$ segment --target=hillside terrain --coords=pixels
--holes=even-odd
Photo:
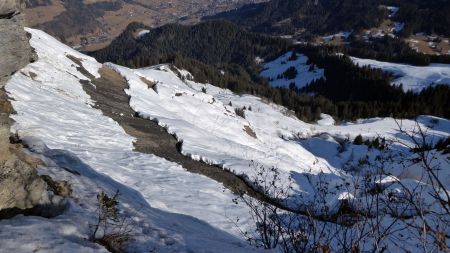
[[[243,7],[203,18],[207,19],[224,19],[240,25],[251,31],[259,32],[321,44],[342,45],[351,45],[355,41],[363,41],[368,42],[385,37],[390,37],[408,43],[413,49],[426,54],[438,54],[446,55],[450,54],[450,45],[448,40],[450,33],[450,22],[448,14],[450,10],[450,1],[446,0],[419,1],[385,0],[356,1],[352,0],[322,0],[318,1],[312,0],[303,1],[287,0],[273,0],[268,2],[245,5]]]
[[[249,32],[234,24],[224,21],[210,21],[191,26],[175,25],[166,25],[152,30],[142,24],[134,23],[129,25],[126,30],[107,47],[90,54],[102,62],[114,62],[128,67],[139,68],[161,63],[172,63],[191,72],[196,81],[211,84],[240,93],[253,94],[264,97],[293,111],[299,118],[309,121],[319,120],[321,113],[327,113],[339,120],[354,120],[359,118],[391,116],[413,118],[424,113],[449,118],[448,99],[450,92],[448,84],[448,64],[441,65],[442,69],[436,68],[428,68],[435,71],[425,71],[424,75],[429,75],[429,81],[413,92],[407,87],[415,84],[402,83],[404,88],[398,87],[401,82],[395,80],[399,71],[380,71],[379,66],[388,64],[371,65],[375,68],[354,61],[347,55],[365,56],[374,54],[385,61],[391,60],[409,61],[426,65],[431,60],[411,50],[397,51],[395,47],[390,50],[382,50],[387,54],[381,55],[369,50],[295,44],[281,38],[275,38],[259,33]],[[418,70],[422,71],[427,67],[405,67],[411,73]],[[141,36],[135,36],[141,30],[149,31]],[[408,80],[418,80],[417,77]],[[437,86],[431,83],[444,85]]]
[[[262,32],[283,35],[292,35],[301,34],[305,37],[328,33],[332,34],[344,31],[358,30],[375,26],[381,23],[384,18],[386,11],[378,7],[378,1],[374,0],[365,1],[341,0],[336,1],[328,0],[315,1],[315,0],[300,1],[290,0],[276,0],[261,4],[247,5],[239,9],[219,14],[210,18],[219,19],[226,19],[248,28],[252,31]]]
[[[388,238],[403,237],[401,247],[389,240],[378,240],[379,244],[393,251],[404,248],[412,252],[419,252],[418,229],[404,229],[413,223],[417,215],[396,196],[419,191],[424,199],[423,204],[437,212],[441,211],[439,202],[435,202],[430,192],[432,185],[421,179],[421,163],[416,161],[420,152],[410,152],[409,145],[414,145],[413,139],[407,138],[418,126],[427,131],[426,141],[430,142],[433,165],[448,167],[448,146],[442,142],[450,137],[450,122],[445,119],[428,116],[417,117],[417,121],[402,120],[400,133],[398,122],[391,118],[373,118],[345,124],[336,124],[325,114],[317,125],[300,121],[285,108],[251,95],[238,95],[228,90],[192,81],[192,74],[175,66],[164,64],[140,69],[131,69],[110,63],[103,64],[64,45],[40,30],[26,29],[32,36],[30,43],[40,59],[17,72],[7,84],[6,88],[15,112],[13,129],[35,157],[39,157],[44,162],[38,167],[39,173],[69,183],[71,191],[65,198],[67,207],[58,215],[49,219],[42,219],[36,216],[19,216],[1,221],[0,240],[3,248],[17,252],[44,251],[51,249],[59,253],[69,248],[73,252],[103,252],[115,245],[92,239],[92,226],[97,216],[96,202],[102,192],[111,196],[117,191],[121,218],[126,218],[128,228],[132,229],[132,239],[121,243],[120,248],[126,252],[265,252],[255,244],[248,245],[239,231],[248,231],[252,237],[258,222],[245,202],[237,201],[235,193],[219,181],[204,176],[202,171],[190,172],[185,163],[178,164],[144,150],[157,150],[157,144],[145,138],[159,127],[176,138],[178,153],[192,160],[214,166],[235,175],[249,187],[261,190],[263,186],[257,179],[262,172],[257,168],[273,168],[277,179],[273,182],[277,187],[290,186],[286,194],[277,198],[280,214],[305,215],[311,212],[325,231],[345,236],[344,226],[336,221],[352,213],[376,212],[373,207],[360,203],[376,196],[398,212],[408,213],[400,220],[393,214],[377,212],[387,225],[379,228],[390,233]],[[369,235],[359,242],[359,247],[370,250],[376,237]],[[377,182],[379,194],[372,195],[370,183],[360,188],[368,176]],[[340,244],[336,237],[328,247],[337,253],[348,244]],[[443,185],[449,185],[450,175],[446,169],[438,173]],[[383,170],[377,169],[379,159],[386,155],[391,158],[383,161]],[[25,234],[31,239],[20,243],[15,239]],[[437,249],[438,245],[430,242],[429,249]],[[143,122],[131,121],[135,116]],[[364,221],[373,221],[369,214]],[[264,193],[272,198],[271,191]]]
[[[450,249],[450,57],[447,53],[449,0],[366,0],[273,0],[269,1],[239,0],[162,1],[132,0],[0,0],[0,185],[0,252],[105,253],[390,253],[448,253]],[[25,13],[32,27],[26,27]]]
[[[69,1],[51,0],[26,0],[27,9],[25,10],[28,26],[42,29],[46,31],[74,47],[85,50],[91,50],[100,48],[106,46],[115,37],[122,32],[127,25],[134,21],[142,22],[149,26],[159,26],[164,24],[176,22],[193,23],[197,22],[203,16],[238,7],[244,4],[258,2],[258,0],[204,0],[198,1],[176,0],[168,2],[167,1],[127,0],[73,0]]]

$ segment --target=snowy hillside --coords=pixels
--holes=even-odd
[[[143,117],[155,120],[183,141],[182,153],[196,159],[221,166],[235,173],[253,178],[256,172],[249,165],[253,160],[267,167],[275,167],[280,169],[281,184],[285,184],[289,177],[294,177],[292,199],[295,206],[299,202],[306,204],[313,201],[315,197],[311,189],[316,182],[308,177],[309,173],[320,175],[332,185],[339,185],[352,180],[352,176],[343,170],[344,164],[357,161],[369,151],[356,147],[340,154],[334,151],[326,156],[318,155],[307,147],[299,144],[298,140],[306,139],[326,133],[337,139],[346,139],[353,140],[359,133],[370,139],[381,136],[391,139],[397,138],[397,123],[392,119],[376,119],[364,121],[360,123],[337,126],[308,124],[291,116],[285,108],[268,103],[257,97],[245,95],[240,96],[208,84],[200,84],[193,82],[180,80],[174,72],[164,65],[145,69],[133,70],[109,64],[129,80],[130,88],[127,92],[131,96],[130,105]],[[430,131],[441,137],[447,136],[450,131],[450,122],[442,121],[444,128]],[[331,209],[336,208],[337,200],[346,190],[336,190],[335,195],[330,195],[329,204]],[[157,83],[152,90],[141,80],[142,76]],[[411,130],[416,124],[412,121],[404,121],[402,125]],[[244,117],[237,115],[236,110],[245,107]],[[332,149],[337,150],[337,141],[333,140]]]
[[[421,182],[413,156],[405,146],[412,143],[398,128],[398,122],[391,118],[376,118],[338,125],[326,114],[318,124],[310,124],[301,121],[285,108],[251,95],[238,96],[230,91],[207,84],[196,83],[179,77],[189,75],[186,71],[163,65],[134,70],[109,63],[102,65],[90,57],[80,54],[40,31],[27,29],[32,35],[31,44],[37,51],[39,60],[16,73],[6,87],[16,113],[14,128],[36,154],[40,155],[49,165],[39,168],[40,173],[51,175],[72,182],[75,197],[67,211],[51,220],[34,217],[20,217],[0,222],[0,227],[9,229],[0,231],[0,245],[9,251],[26,252],[44,248],[60,252],[69,247],[75,252],[100,252],[104,249],[85,240],[89,233],[89,225],[95,218],[96,193],[103,191],[112,194],[119,189],[121,193],[121,208],[133,223],[136,240],[128,244],[131,252],[262,252],[250,246],[241,238],[232,219],[239,217],[239,226],[245,230],[254,230],[247,206],[232,201],[236,196],[217,182],[204,176],[187,172],[184,168],[163,158],[134,151],[133,140],[122,127],[93,106],[96,102],[88,96],[80,82],[91,85],[92,78],[100,77],[99,69],[103,67],[115,71],[125,78],[129,86],[125,91],[130,96],[129,105],[141,117],[156,121],[181,142],[180,153],[194,159],[219,166],[251,182],[259,174],[252,162],[268,168],[279,168],[279,186],[291,184],[292,190],[286,198],[279,201],[286,207],[301,210],[309,208],[320,214],[321,207],[316,201],[319,194],[317,185],[326,181],[328,192],[326,204],[332,215],[337,213],[344,198],[357,202],[368,195],[358,187],[368,171],[388,190],[402,192],[400,185],[427,185],[425,180]],[[289,55],[285,55],[268,65],[263,75],[272,76],[293,65],[298,71],[296,85],[302,86],[312,80],[323,77],[323,70],[317,69],[309,73],[306,56],[299,56],[295,61],[288,61]],[[418,124],[428,131],[429,141],[434,142],[450,136],[450,121],[429,116],[418,117]],[[393,159],[383,165],[383,171],[377,171],[370,165],[375,164],[384,151],[367,146],[351,143],[359,135],[369,142],[378,137],[394,141],[388,155]],[[403,246],[413,252],[419,242],[412,231],[407,234],[412,246]],[[410,132],[417,126],[415,121],[405,120],[399,123]],[[438,174],[445,184],[450,186],[450,173],[447,169]],[[31,240],[19,243],[11,238],[17,238],[23,233],[33,235]],[[77,58],[88,73],[84,73],[68,56]],[[438,152],[436,160],[448,165],[447,157]],[[362,206],[357,211],[370,212],[372,207]],[[280,80],[279,85],[289,85],[288,81]],[[401,164],[394,162],[394,158],[403,159]],[[352,170],[357,164],[361,171]],[[393,253],[398,247],[392,243]]]
[[[324,70],[319,68],[314,65],[308,64],[308,57],[302,54],[299,54],[294,57],[291,57],[293,53],[289,52],[270,62],[265,63],[263,67],[263,71],[261,72],[261,76],[268,78],[272,86],[279,87],[289,87],[290,83],[294,83],[297,88],[302,88],[313,81],[324,77]],[[294,68],[296,71],[295,77],[284,77],[283,74],[290,68]]]
[[[394,75],[394,79],[392,83],[397,85],[402,84],[405,91],[412,90],[416,92],[420,92],[423,89],[432,85],[441,84],[450,84],[450,65],[446,64],[431,64],[428,66],[415,66],[385,62],[368,59],[362,59],[354,57],[350,58],[357,64],[361,66],[369,66],[373,68],[378,68],[391,73]]]
[[[234,252],[246,252],[250,250],[245,243],[235,236],[237,232],[228,217],[241,217],[244,224],[248,215],[246,209],[232,203],[234,195],[227,191],[223,191],[223,186],[216,182],[203,176],[186,172],[181,166],[151,155],[147,155],[133,151],[133,139],[116,123],[91,106],[93,102],[83,90],[79,80],[87,80],[66,56],[71,55],[82,59],[83,65],[92,75],[99,76],[98,69],[102,66],[93,59],[70,49],[41,31],[28,29],[32,35],[31,44],[36,50],[39,56],[39,60],[23,69],[8,83],[7,90],[14,99],[13,105],[18,114],[13,117],[16,122],[14,128],[34,151],[46,157],[50,168],[41,168],[40,173],[54,175],[73,184],[74,195],[80,203],[73,202],[67,212],[50,221],[40,218],[18,217],[9,221],[0,221],[0,227],[9,229],[0,231],[0,242],[3,251],[9,249],[15,252],[28,252],[38,249],[51,249],[58,253],[70,248],[74,252],[86,252],[99,250],[98,246],[87,243],[84,238],[88,237],[89,223],[94,223],[96,195],[100,190],[112,194],[118,189],[121,194],[120,200],[123,208],[132,221],[137,240],[131,247],[131,251],[146,252],[156,249],[160,252],[220,252],[224,249]],[[22,241],[17,240],[23,232],[33,236],[32,240]],[[80,175],[58,171],[56,166],[63,167]]]

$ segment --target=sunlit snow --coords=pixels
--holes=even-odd
[[[318,68],[316,65],[308,64],[308,57],[302,54],[297,54],[297,59],[289,59],[293,53],[289,52],[270,62],[265,63],[263,67],[263,71],[261,72],[261,76],[268,78],[272,86],[279,87],[288,87],[292,82],[296,87],[301,88],[305,86],[313,81],[324,77],[324,69]],[[294,67],[298,72],[295,78],[289,79],[282,77],[283,73],[290,67]]]
[[[212,252],[256,252],[239,237],[232,219],[240,216],[242,226],[252,229],[247,208],[231,201],[235,196],[218,183],[201,175],[189,173],[180,166],[162,158],[133,151],[133,139],[115,122],[91,106],[95,103],[83,90],[79,80],[88,80],[66,56],[70,54],[80,58],[83,66],[94,76],[99,76],[98,69],[103,65],[61,44],[46,34],[37,30],[27,29],[32,35],[31,44],[39,54],[39,60],[16,73],[6,87],[15,110],[13,131],[17,131],[35,153],[40,154],[51,166],[40,168],[40,173],[49,174],[72,183],[76,199],[68,211],[52,220],[51,229],[48,220],[34,217],[19,217],[6,221],[0,221],[0,226],[9,228],[0,232],[0,244],[13,252],[29,252],[39,248],[70,247],[76,252],[101,251],[102,247],[86,242],[89,224],[95,217],[96,194],[102,190],[113,193],[118,189],[122,192],[121,203],[125,213],[135,224],[136,240],[130,244],[131,251],[140,252]],[[294,209],[315,202],[315,182],[324,179],[333,190],[326,203],[334,212],[342,198],[357,198],[352,189],[356,176],[346,168],[366,157],[372,162],[380,152],[363,145],[352,145],[352,141],[358,134],[367,139],[383,137],[389,140],[400,139],[407,144],[407,138],[398,131],[398,123],[410,132],[417,124],[410,119],[399,122],[391,118],[362,119],[355,122],[337,123],[327,114],[316,124],[306,123],[298,119],[287,109],[251,95],[238,95],[228,90],[179,78],[178,74],[189,76],[189,72],[162,65],[135,70],[108,63],[103,66],[113,69],[125,77],[129,84],[130,107],[142,117],[156,121],[182,142],[181,153],[192,158],[220,166],[249,180],[257,173],[250,164],[254,161],[264,166],[279,168],[281,185],[293,178],[293,190],[285,203]],[[269,64],[263,75],[270,77],[281,73],[289,66],[297,67],[299,73],[296,85],[301,87],[313,80],[323,77],[323,70],[315,68],[316,72],[308,72],[307,57],[300,55],[296,61],[288,61],[290,52]],[[417,184],[419,174],[414,164],[393,165],[386,166],[389,175],[382,175],[384,181],[403,180],[408,185]],[[435,80],[435,68],[415,75],[410,66],[379,64],[383,68],[412,76],[409,86],[416,89],[429,85],[430,80]],[[448,120],[422,115],[417,122],[423,127],[430,127],[428,132],[431,142],[450,135],[450,124]],[[32,240],[16,243],[9,238],[19,237],[23,233],[33,234]],[[449,172],[442,172],[441,176],[446,185],[450,185]],[[155,87],[151,88],[142,81],[142,77],[155,82]],[[59,166],[77,172],[81,175],[58,171]],[[406,148],[398,144],[391,152],[400,152]],[[370,61],[352,58],[361,64],[375,64]],[[448,70],[444,67],[440,74],[442,81]],[[236,113],[237,108],[244,111],[244,118]],[[289,85],[289,81],[281,80],[278,85]],[[344,183],[349,183],[346,189],[337,188]]]
[[[360,66],[369,66],[373,68],[377,68],[393,74],[394,78],[392,83],[396,85],[402,84],[405,91],[412,90],[416,92],[419,92],[427,87],[439,84],[443,84],[450,85],[450,64],[431,64],[428,66],[415,66],[404,64],[400,64],[387,62],[383,62],[369,59],[362,59],[354,57],[350,57],[354,62]]]

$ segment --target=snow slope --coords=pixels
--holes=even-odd
[[[344,165],[352,162],[356,162],[367,153],[367,149],[361,150],[357,147],[350,147],[348,151],[337,154],[336,141],[330,146],[335,146],[334,151],[325,157],[316,154],[297,141],[301,139],[307,139],[325,133],[337,139],[353,140],[360,133],[366,138],[384,137],[391,139],[399,138],[396,121],[392,119],[372,119],[353,124],[334,126],[330,118],[321,121],[319,125],[308,124],[297,119],[285,108],[266,102],[259,98],[248,95],[239,96],[228,90],[224,90],[208,84],[201,84],[190,81],[183,81],[166,65],[134,70],[110,64],[108,65],[120,72],[128,81],[130,85],[128,93],[131,97],[130,106],[143,117],[156,121],[183,142],[182,153],[195,159],[222,166],[236,174],[247,176],[251,183],[257,172],[253,166],[249,166],[254,161],[268,168],[275,167],[280,170],[280,185],[287,185],[291,178],[293,190],[288,200],[288,206],[300,208],[299,203],[304,206],[314,201],[316,196],[313,189],[318,180],[325,180],[330,183],[330,187],[337,186],[352,180],[352,176],[344,170]],[[348,189],[341,189],[330,195],[328,203],[332,210],[337,207],[339,196],[345,195]],[[442,120],[444,128],[430,130],[433,136],[444,137],[450,133],[449,121]],[[141,81],[141,77],[157,82],[153,90]],[[238,116],[234,110],[246,107],[245,118]],[[415,125],[415,121],[403,121],[404,126],[411,130]],[[332,161],[328,158],[338,155],[339,162]]]
[[[289,61],[289,59],[292,53],[289,52],[270,62],[264,63],[263,70],[260,75],[269,79],[272,86],[289,87],[290,83],[294,83],[298,88],[302,88],[313,81],[324,77],[324,70],[317,67],[318,66],[313,66],[313,70],[309,71],[311,66],[310,64],[307,64],[308,58],[307,56],[300,54],[297,55],[298,59]],[[292,79],[279,78],[278,76],[283,74],[289,67],[295,67],[298,73],[296,77]]]
[[[101,65],[91,58],[72,50],[41,31],[30,29],[26,30],[32,34],[31,44],[36,50],[39,60],[16,73],[7,85],[7,91],[13,99],[12,104],[18,114],[12,116],[15,121],[14,129],[26,142],[50,164],[50,168],[41,168],[39,173],[55,175],[73,184],[75,197],[79,203],[71,203],[68,212],[49,221],[45,219],[30,217],[18,217],[8,221],[0,221],[0,237],[1,251],[10,249],[16,252],[30,252],[34,250],[53,248],[54,252],[65,252],[68,248],[73,252],[101,251],[100,247],[86,242],[89,231],[88,223],[94,223],[96,194],[102,190],[112,195],[118,189],[121,193],[120,201],[126,215],[134,224],[133,230],[136,234],[136,241],[130,244],[131,251],[148,252],[155,248],[159,252],[221,252],[225,249],[229,252],[245,252],[252,251],[247,244],[239,239],[234,224],[230,222],[230,218],[241,217],[244,228],[248,224],[248,210],[231,202],[235,196],[218,183],[201,175],[189,173],[180,166],[158,157],[133,151],[133,139],[116,123],[91,106],[94,103],[83,90],[79,80],[87,80],[66,56],[69,54],[81,59],[83,66],[93,75],[98,76],[98,70]],[[31,240],[26,241],[17,240],[22,233],[30,234]],[[79,172],[80,176],[65,172],[57,171],[57,167]]]
[[[22,252],[53,248],[59,253],[69,246],[75,252],[96,252],[104,249],[86,241],[89,233],[89,225],[95,218],[96,193],[103,190],[112,195],[118,188],[121,193],[121,207],[124,213],[133,223],[136,233],[135,240],[127,247],[136,252],[246,252],[256,251],[240,239],[231,219],[239,217],[244,230],[253,228],[246,207],[232,203],[233,195],[216,182],[200,175],[188,173],[182,167],[158,157],[133,151],[133,139],[115,122],[91,106],[94,102],[83,90],[79,80],[88,80],[67,57],[68,53],[80,59],[83,65],[93,76],[99,76],[98,70],[102,65],[91,58],[75,52],[39,30],[27,29],[32,35],[31,43],[39,55],[39,60],[15,74],[6,87],[16,111],[14,128],[36,154],[40,154],[49,166],[40,168],[40,172],[71,182],[74,188],[75,200],[70,201],[70,208],[63,214],[50,221],[36,217],[19,217],[6,221],[0,221],[0,234],[0,244],[9,251]],[[181,153],[195,159],[218,165],[251,181],[258,173],[251,161],[268,168],[275,167],[279,169],[280,187],[292,183],[292,190],[284,203],[290,207],[300,209],[306,206],[321,209],[316,203],[318,183],[325,182],[330,190],[325,203],[332,212],[338,209],[341,198],[357,199],[364,197],[364,192],[359,192],[356,185],[364,177],[350,169],[364,159],[374,163],[381,152],[363,145],[354,145],[350,142],[360,133],[366,140],[378,137],[410,143],[406,136],[398,131],[398,122],[390,118],[376,118],[338,125],[326,114],[318,124],[310,124],[300,121],[288,109],[249,95],[241,96],[214,86],[180,79],[178,75],[191,75],[164,65],[135,70],[108,63],[104,65],[116,71],[126,78],[129,84],[130,107],[143,117],[156,121],[182,142]],[[408,185],[421,185],[416,163],[385,164],[385,174],[377,175],[387,182],[393,177]],[[418,124],[427,129],[429,140],[434,142],[450,135],[450,121],[428,116],[418,117]],[[410,154],[404,145],[396,143],[388,155],[405,159],[399,154]],[[415,121],[405,120],[400,122],[404,129],[411,131],[417,126]],[[446,185],[450,185],[450,171],[444,170],[439,175]],[[16,238],[23,234],[32,234],[31,240],[18,244]],[[142,77],[157,83],[152,89],[143,81]],[[444,156],[438,156],[438,161],[449,164]],[[235,112],[245,107],[243,118]],[[394,183],[390,187],[396,191],[398,186]],[[360,171],[372,169],[368,165]]]
[[[223,90],[210,85],[204,85],[193,82],[180,80],[175,73],[165,66],[134,70],[110,64],[111,67],[117,69],[129,82],[131,88],[127,91],[131,98],[129,105],[143,117],[158,121],[160,125],[166,127],[169,132],[175,134],[179,140],[183,140],[182,153],[195,159],[222,166],[236,174],[247,176],[251,180],[257,173],[250,164],[254,161],[267,167],[277,167],[282,171],[281,178],[281,183],[286,185],[288,178],[293,175],[298,175],[308,170],[327,173],[331,181],[341,182],[342,178],[336,177],[340,172],[323,164],[313,165],[315,157],[294,141],[286,141],[280,136],[290,137],[305,135],[311,132],[306,124],[293,118],[283,116],[282,109],[270,104],[262,102],[260,98],[252,96],[238,96],[227,90]],[[298,198],[300,193],[304,193],[304,200],[313,199],[306,178],[298,176],[294,185],[295,193],[292,197]],[[235,107],[252,107],[251,111],[245,110],[245,119],[236,115]],[[141,80],[141,76],[157,82],[156,88],[150,89]],[[280,118],[286,120],[289,125],[284,126],[278,125]],[[300,132],[293,133],[292,125]],[[202,92],[202,88],[206,88],[206,94]]]
[[[130,106],[143,117],[156,121],[183,142],[182,153],[193,158],[221,166],[239,175],[245,175],[252,181],[259,171],[253,166],[248,166],[254,161],[267,168],[276,167],[280,173],[276,184],[281,187],[288,185],[293,186],[284,202],[290,208],[307,209],[320,213],[326,205],[330,213],[338,211],[341,199],[349,199],[355,202],[353,207],[369,213],[372,209],[361,204],[367,197],[367,193],[358,186],[365,180],[367,174],[373,175],[373,180],[382,182],[388,191],[402,193],[404,185],[423,187],[423,192],[430,192],[419,166],[413,162],[413,156],[403,144],[412,144],[410,139],[399,131],[399,125],[410,134],[418,125],[427,130],[428,141],[435,143],[442,138],[447,138],[450,133],[450,121],[428,116],[419,117],[417,122],[409,120],[397,121],[391,118],[379,118],[362,120],[352,123],[333,125],[331,119],[325,115],[319,125],[305,123],[296,118],[286,109],[250,95],[237,95],[228,90],[221,89],[211,85],[180,80],[178,74],[186,74],[186,71],[172,70],[166,65],[133,70],[115,65],[109,64],[128,80],[130,87],[127,92],[131,97]],[[364,139],[386,138],[388,142],[394,141],[387,154],[382,151],[363,145],[350,144],[360,133]],[[417,248],[420,243],[412,230],[407,235],[408,246],[404,247],[413,252],[418,252]],[[444,170],[437,172],[444,185],[450,185],[450,171]],[[435,162],[440,164],[445,168],[450,167],[449,159],[438,153]],[[383,165],[382,170],[376,169],[378,156],[387,156],[393,158]],[[141,81],[141,76],[156,83],[156,87],[150,88]],[[327,188],[324,202],[320,202],[319,186]],[[244,108],[245,118],[238,116],[234,109]],[[423,196],[429,205],[435,204],[431,196]],[[389,245],[394,252],[400,250],[396,245]],[[406,236],[401,232],[396,236]],[[370,249],[370,241],[366,246]],[[387,218],[386,225],[391,221]]]
[[[441,84],[445,84],[450,85],[450,65],[446,64],[431,64],[428,66],[415,66],[385,62],[368,59],[363,59],[352,57],[353,62],[361,66],[369,66],[373,68],[378,68],[391,73],[394,75],[394,80],[391,82],[396,85],[403,84],[403,88],[405,91],[412,90],[416,92],[420,92],[423,89],[432,85]]]

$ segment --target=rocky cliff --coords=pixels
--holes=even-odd
[[[0,5],[0,99],[0,219],[13,215],[23,210],[32,208],[38,204],[42,204],[46,196],[47,185],[38,175],[34,168],[37,164],[32,158],[28,156],[19,141],[12,136],[10,130],[11,121],[9,115],[13,111],[4,88],[5,84],[12,75],[30,62],[34,61],[36,57],[32,49],[29,44],[29,39],[24,29],[24,17],[20,10],[23,8],[23,0],[1,0]]]

